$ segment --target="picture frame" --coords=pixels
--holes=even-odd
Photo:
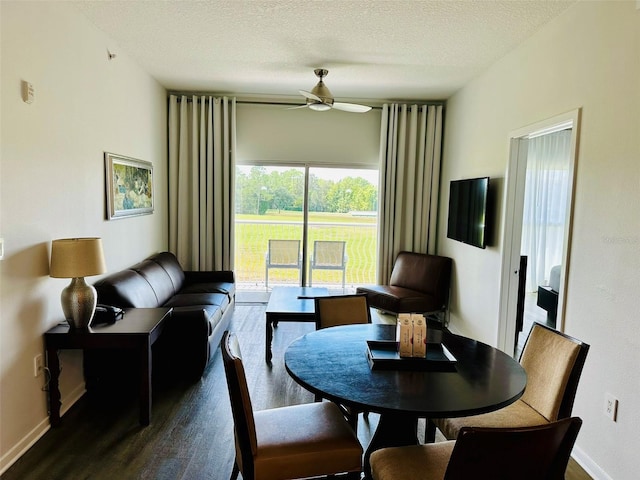
[[[108,220],[151,214],[154,210],[153,163],[109,152],[105,152],[105,178],[106,200],[106,216]]]

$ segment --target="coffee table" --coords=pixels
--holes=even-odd
[[[328,295],[328,289],[320,287],[274,287],[271,293],[269,301],[266,308],[265,343],[265,360],[267,364],[271,365],[272,355],[272,351],[273,329],[279,321],[295,322],[315,322],[315,309],[314,298]]]
[[[60,401],[59,382],[60,366],[57,352],[62,349],[81,349],[85,350],[110,348],[131,349],[138,351],[139,367],[140,424],[146,425],[150,424],[151,410],[151,385],[152,377],[151,366],[152,344],[160,337],[165,321],[170,315],[172,308],[132,308],[125,310],[123,318],[115,323],[110,325],[103,324],[83,330],[70,328],[68,324],[57,325],[45,333],[45,344],[47,355],[47,365],[51,376],[49,384],[49,410],[50,422],[52,426],[57,426],[60,421]]]

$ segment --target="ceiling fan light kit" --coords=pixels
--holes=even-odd
[[[308,107],[312,110],[317,111],[326,111],[331,109],[331,106],[323,103],[318,103],[308,100],[307,103]]]
[[[306,107],[316,111],[326,111],[333,108],[344,111],[356,113],[363,113],[372,109],[368,106],[348,103],[335,102],[333,96],[330,91],[323,82],[323,78],[328,75],[328,70],[319,68],[314,70],[315,75],[320,79],[310,92],[302,90],[298,91],[306,98]],[[292,107],[296,109],[301,107]]]

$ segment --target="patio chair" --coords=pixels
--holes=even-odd
[[[269,270],[273,268],[280,269],[297,269],[300,275],[302,264],[300,249],[300,240],[280,240],[270,239],[268,242],[268,249],[265,255],[265,287],[268,288],[269,280]]]
[[[310,259],[309,282],[309,286],[312,286],[312,275],[314,270],[342,270],[342,288],[345,289],[346,265],[348,259],[346,253],[346,241],[314,241],[314,246],[313,253]]]

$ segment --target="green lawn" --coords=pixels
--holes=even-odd
[[[302,239],[302,212],[269,212],[265,215],[236,215],[236,250],[235,267],[236,279],[240,283],[263,285],[265,280],[265,255],[269,239]],[[316,240],[345,240],[348,259],[346,274],[347,285],[375,283],[376,231],[376,219],[369,217],[358,217],[344,214],[309,213],[309,234],[310,246]],[[296,270],[272,269],[269,273],[270,283],[296,283],[298,278]],[[314,271],[314,284],[341,284],[341,271]]]

